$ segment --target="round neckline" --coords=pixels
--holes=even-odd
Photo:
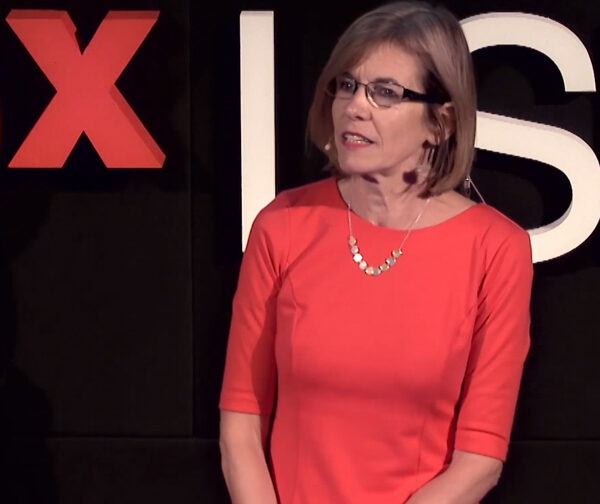
[[[430,230],[436,230],[451,224],[467,214],[474,208],[484,206],[484,203],[479,202],[472,205],[458,213],[440,222],[428,226],[413,228],[411,231],[412,234]],[[408,229],[397,229],[375,224],[351,210],[352,219],[360,222],[375,229],[392,232],[403,233],[408,232]],[[335,194],[336,199],[339,203],[340,207],[347,211],[348,206],[341,192],[335,177],[331,177],[332,188]]]

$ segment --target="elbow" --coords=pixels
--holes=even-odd
[[[230,471],[233,464],[232,458],[239,449],[235,450],[239,443],[239,434],[236,434],[236,429],[232,429],[230,425],[224,424],[222,422],[218,440],[222,471],[226,479]]]
[[[490,490],[495,487],[498,483],[500,479],[501,473],[502,475],[503,463],[498,460],[493,466],[490,471],[488,478],[489,484],[489,488]]]
[[[228,452],[230,443],[223,431],[221,430],[218,441],[219,447],[220,452],[222,456]]]
[[[221,466],[225,475],[239,466],[240,459],[244,459],[263,452],[261,444],[260,427],[260,418],[256,415],[237,413],[225,411],[222,413],[219,437],[219,446],[221,457]]]
[[[230,459],[229,453],[230,452],[227,441],[222,433],[219,438],[219,447],[221,463],[221,469],[226,479],[229,472],[228,470],[230,465],[229,463]]]
[[[499,482],[502,472],[503,466],[503,462],[497,459],[491,459],[485,468],[481,475],[481,479],[482,487],[484,495],[495,487],[496,487]]]
[[[473,485],[479,489],[481,499],[486,493],[497,485],[501,476],[503,467],[503,461],[496,458],[457,450],[454,455],[451,466],[456,472],[456,474],[462,474],[465,481],[471,481]]]
[[[237,438],[240,436],[232,436],[231,433],[222,430],[219,437],[219,447],[222,471],[226,478],[231,471],[235,464],[236,455],[243,451],[243,443]]]

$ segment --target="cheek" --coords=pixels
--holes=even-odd
[[[343,112],[343,107],[341,107],[339,103],[334,100],[332,104],[331,111],[332,121],[334,129],[334,132],[338,130],[338,129]]]
[[[387,142],[397,146],[409,147],[413,145],[420,146],[431,137],[431,130],[423,115],[416,112],[399,116],[384,122],[380,122],[378,126],[379,131]]]
[[[429,114],[427,109],[425,108],[420,118],[420,127],[423,135],[429,142],[433,143],[437,143],[436,136],[436,132],[437,128],[433,118]]]

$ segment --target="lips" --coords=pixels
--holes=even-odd
[[[345,131],[342,135],[343,142],[347,145],[369,145],[375,143],[367,137],[356,132]]]

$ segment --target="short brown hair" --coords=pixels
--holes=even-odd
[[[325,153],[333,167],[338,169],[336,146],[332,140],[333,128],[331,109],[333,98],[327,91],[332,80],[341,73],[357,65],[376,47],[382,44],[396,45],[417,57],[422,67],[424,92],[442,102],[453,102],[455,118],[454,130],[449,136],[440,118],[438,104],[427,104],[429,118],[435,129],[438,143],[430,154],[431,167],[424,182],[423,195],[440,194],[456,187],[470,172],[473,160],[476,116],[476,94],[472,61],[464,34],[457,19],[445,8],[422,2],[407,1],[390,3],[364,14],[350,25],[337,42],[317,82],[308,120],[308,134],[315,145]]]

